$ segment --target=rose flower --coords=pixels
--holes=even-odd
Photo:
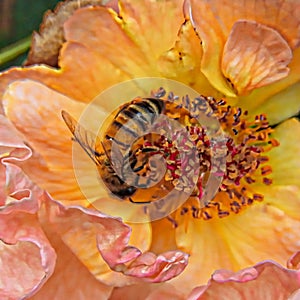
[[[300,197],[299,187],[300,165],[300,124],[296,116],[299,110],[300,76],[300,3],[296,1],[283,2],[278,0],[270,2],[259,0],[242,3],[238,1],[159,1],[121,0],[102,7],[97,1],[69,1],[59,6],[54,13],[48,13],[43,22],[40,33],[34,33],[32,47],[26,66],[12,68],[0,74],[1,111],[0,136],[1,180],[1,260],[0,291],[1,299],[64,299],[68,297],[75,299],[218,299],[221,294],[223,299],[297,299],[299,284]],[[62,118],[61,111],[66,111],[77,120],[96,97],[116,84],[145,77],[172,79],[203,95],[191,100],[205,99],[211,113],[218,121],[226,138],[225,148],[217,149],[225,152],[225,165],[216,194],[201,206],[202,181],[198,180],[196,193],[191,196],[178,208],[162,218],[143,223],[130,222],[120,215],[111,215],[100,208],[116,201],[106,188],[99,188],[98,177],[85,175],[84,190],[77,180],[71,154],[75,147],[71,133]],[[111,101],[98,101],[96,122],[103,122],[114,108],[124,105],[123,95],[118,95]],[[204,153],[209,147],[203,134],[189,123],[188,128]],[[168,170],[177,170],[177,157],[169,152],[167,163]],[[166,153],[174,146],[174,142],[159,141],[159,151]],[[176,187],[176,171],[168,173],[168,181]],[[77,167],[90,174],[90,164]],[[85,196],[85,188],[91,192],[91,198]],[[143,146],[156,147],[157,141]],[[201,169],[205,166],[204,159],[199,161]],[[173,141],[177,138],[176,132],[172,132]],[[136,204],[124,201],[123,206]],[[59,24],[54,30],[50,24]]]

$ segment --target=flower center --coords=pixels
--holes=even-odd
[[[215,217],[222,218],[233,213],[237,214],[256,201],[263,201],[263,195],[254,192],[251,186],[254,182],[259,181],[266,185],[272,184],[272,180],[268,177],[272,171],[271,166],[267,165],[268,159],[265,153],[279,144],[276,140],[271,138],[271,129],[265,115],[257,115],[253,121],[246,119],[247,111],[243,112],[241,108],[228,105],[225,100],[217,100],[211,97],[199,96],[192,100],[187,96],[180,99],[171,93],[166,97],[163,89],[155,94],[153,99],[163,99],[163,106],[158,109],[153,108],[153,116],[151,120],[142,113],[145,112],[152,112],[151,104],[142,99],[133,101],[134,106],[126,106],[128,116],[138,117],[139,127],[146,119],[151,123],[151,130],[141,137],[136,137],[130,149],[126,154],[131,170],[140,178],[135,181],[137,192],[131,196],[130,201],[138,203],[153,202],[167,194],[170,190],[175,189],[189,195],[187,201],[167,218],[176,226],[180,218],[189,215],[194,218],[208,220]],[[221,179],[216,192],[209,199],[205,196],[209,193],[209,178],[211,174]],[[209,127],[206,123],[200,124],[198,116],[218,121],[219,128]],[[223,139],[220,144],[211,136],[217,134],[221,129],[223,134]],[[163,175],[162,171],[163,160],[165,164]],[[160,118],[161,114],[165,118]],[[152,185],[148,184],[153,181]]]
[[[176,190],[179,198],[183,195],[187,195],[181,205],[176,207],[166,214],[175,227],[182,218],[190,217],[198,219],[209,220],[213,218],[223,218],[233,213],[237,214],[256,201],[263,201],[263,195],[256,193],[252,187],[253,182],[260,181],[267,186],[273,183],[269,176],[273,169],[267,164],[268,160],[266,152],[280,144],[271,137],[271,129],[265,115],[257,115],[253,121],[249,121],[247,117],[247,110],[243,112],[241,108],[228,105],[224,99],[218,100],[211,97],[199,96],[191,100],[187,95],[181,99],[171,92],[166,96],[165,90],[161,89],[148,98],[137,98],[121,107],[113,117],[113,121],[104,133],[102,144],[105,149],[106,162],[101,169],[105,169],[108,165],[110,172],[99,172],[107,186],[115,189],[114,194],[133,203],[144,204],[153,204],[159,211],[167,204],[163,201],[172,190]]]

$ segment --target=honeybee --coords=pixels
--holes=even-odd
[[[148,203],[144,202],[133,201],[131,196],[135,194],[138,188],[145,188],[151,179],[143,177],[144,183],[140,182],[142,176],[135,176],[135,181],[133,185],[127,184],[122,178],[126,179],[131,179],[132,174],[137,174],[143,170],[148,162],[149,154],[156,149],[143,149],[144,156],[140,155],[141,159],[137,159],[136,154],[131,148],[134,141],[143,135],[155,122],[160,114],[164,112],[165,108],[165,104],[164,100],[156,98],[136,98],[130,102],[123,105],[116,113],[109,127],[104,133],[103,138],[99,137],[87,130],[81,125],[66,111],[62,111],[62,116],[66,124],[73,135],[74,139],[83,149],[93,161],[96,164],[98,172],[107,187],[111,193],[122,199],[129,199],[129,201],[136,203]],[[114,159],[112,159],[112,147],[113,143],[118,146],[118,149],[113,148],[114,154]]]

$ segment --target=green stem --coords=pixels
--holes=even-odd
[[[22,54],[26,52],[30,47],[31,40],[31,36],[20,40],[15,43],[8,46],[0,50],[0,65],[1,65],[8,62]]]

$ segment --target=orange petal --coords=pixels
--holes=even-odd
[[[267,2],[263,0],[247,1],[216,0],[208,1],[186,0],[185,7],[186,15],[189,16],[199,35],[203,43],[203,50],[204,50],[201,70],[207,77],[211,84],[221,91],[227,96],[234,96],[232,92],[229,88],[220,70],[221,57],[226,40],[233,25],[237,21],[243,19],[248,20],[252,20],[272,28],[279,32],[294,50],[299,45],[300,35],[299,36],[300,17],[299,19],[300,4],[298,0],[290,1],[275,0]]]
[[[201,62],[201,71],[207,78],[211,84],[213,86],[218,90],[228,96],[234,97],[235,95],[231,88],[228,85],[221,71],[220,65],[221,63],[221,55],[226,38],[217,24],[217,20],[210,6],[210,2],[201,1],[185,0],[185,11],[186,17],[190,19],[194,27],[200,38],[203,49],[203,54]]]
[[[292,52],[286,41],[282,38],[278,32],[266,26],[257,23],[253,21],[237,21],[233,26],[224,47],[222,62],[222,70],[224,75],[229,81],[238,94],[246,94],[255,89],[272,83],[287,76],[289,72],[288,65],[292,58]]]
[[[290,269],[294,269],[299,270],[300,266],[300,251],[298,251],[292,255],[289,259],[287,263],[287,267]]]
[[[38,83],[29,80],[16,82],[11,84],[3,98],[4,105],[7,116],[24,135],[27,141],[34,150],[39,159],[27,162],[22,167],[31,177],[36,182],[58,199],[84,199],[77,185],[77,181],[74,177],[72,161],[72,147],[71,134],[65,124],[61,117],[61,110],[64,109],[68,111],[77,118],[85,106],[81,103],[73,101],[66,97]]]
[[[115,84],[134,77],[149,76],[160,76],[157,66],[158,56],[169,49],[175,42],[180,25],[184,21],[182,11],[178,1],[149,2],[136,1],[133,8],[129,2],[124,1],[122,5],[124,18],[118,17],[116,13],[106,8],[92,7],[77,10],[75,14],[65,23],[65,37],[67,41],[63,46],[60,52],[59,63],[59,69],[42,66],[34,66],[26,68],[14,68],[1,75],[0,94],[2,94],[10,82],[26,78],[41,82],[53,89],[80,101],[89,102],[104,90]],[[159,28],[155,31],[149,29],[156,19]],[[161,24],[165,24],[165,31],[161,31]],[[162,21],[158,14],[163,14],[164,23]],[[142,40],[134,41],[140,35]],[[153,45],[148,49],[149,44]],[[170,27],[170,23],[175,25]],[[164,36],[163,40],[160,36]]]
[[[177,249],[177,247],[175,237],[175,231],[171,222],[165,218],[162,219],[154,221],[151,222],[152,234],[152,240],[151,249],[154,253],[158,253],[172,249]]]
[[[270,113],[270,120],[274,125],[274,119],[280,119],[281,114],[283,115],[282,119],[292,110],[294,110],[296,106],[295,102],[299,99],[296,96],[296,100],[293,99],[292,86],[297,84],[300,79],[300,48],[297,48],[293,53],[293,58],[289,66],[290,71],[288,76],[270,85],[265,86],[254,90],[248,95],[239,97],[235,102],[231,101],[231,104],[240,106],[243,110],[248,110],[249,114],[249,118],[254,117],[260,111],[267,114]],[[284,93],[281,95],[292,96],[292,99],[277,99],[280,97],[280,93]],[[289,101],[289,105],[283,106]],[[280,105],[276,104],[281,101]],[[289,92],[289,88],[291,88],[291,92]],[[273,102],[275,103],[273,108]],[[278,107],[278,110],[275,109]],[[290,106],[290,108],[286,107]]]
[[[195,289],[188,298],[189,300],[196,299],[202,300],[209,299],[216,299],[222,294],[222,300],[230,300],[255,299],[259,300],[266,299],[286,299],[300,288],[299,273],[285,269],[271,262],[264,262],[251,268],[245,269],[237,273],[233,274],[229,272],[217,271],[213,276],[207,287],[200,287]]]
[[[128,35],[143,52],[149,61],[153,63],[157,60],[160,55],[171,48],[174,44],[177,38],[178,31],[180,26],[184,21],[183,11],[182,10],[183,0],[165,1],[151,1],[129,0],[119,0],[120,11],[119,14],[122,18],[122,23],[124,30]]]
[[[99,60],[106,59],[123,72],[131,77],[154,76],[158,74],[151,64],[149,59],[126,33],[123,29],[120,23],[121,19],[112,11],[110,11],[103,7],[90,7],[77,10],[69,20],[65,24],[65,36],[68,41],[77,42],[94,51],[97,55]],[[100,76],[104,74],[99,74]]]

